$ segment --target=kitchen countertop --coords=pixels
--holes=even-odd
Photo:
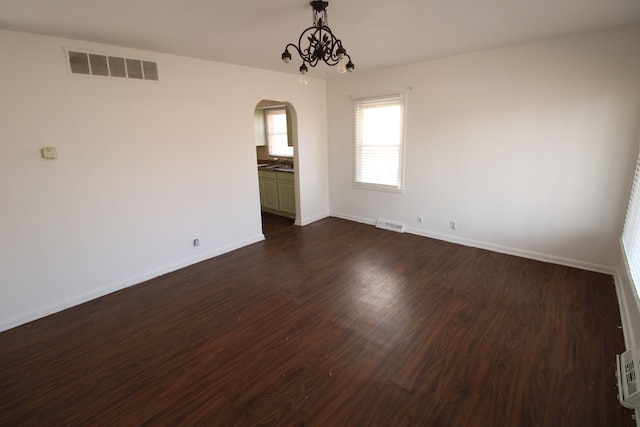
[[[283,172],[290,173],[294,173],[295,169],[291,166],[289,165],[267,164],[258,164],[258,170],[269,171]]]

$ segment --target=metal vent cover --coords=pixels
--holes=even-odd
[[[159,77],[157,63],[152,61],[114,56],[69,49],[65,49],[70,73],[77,75],[124,78],[139,80],[155,81],[159,81]]]
[[[405,229],[405,225],[396,221],[387,220],[382,218],[378,218],[376,224],[376,228],[380,228],[383,229],[397,232],[402,233],[404,233]]]

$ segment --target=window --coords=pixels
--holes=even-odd
[[[632,283],[640,294],[640,200],[640,157],[637,165],[627,212],[622,237],[622,243],[624,254],[630,273]]]
[[[405,98],[403,94],[382,97],[355,100],[355,153],[354,182],[356,187],[393,191],[402,191],[404,122]]]
[[[283,108],[281,109],[269,109],[265,110],[267,136],[268,150],[270,156],[278,156],[293,157],[293,147],[289,145],[287,118],[286,110]]]

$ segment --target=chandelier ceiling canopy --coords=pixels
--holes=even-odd
[[[329,3],[325,1],[311,1],[310,4],[313,10],[313,25],[304,30],[299,37],[298,44],[289,43],[282,54],[282,59],[285,63],[289,63],[292,58],[289,48],[296,50],[303,62],[299,69],[302,75],[306,74],[308,70],[308,66],[315,67],[318,63],[323,62],[330,66],[338,65],[338,71],[342,73],[346,71],[352,72],[355,67],[350,57],[343,46],[341,40],[336,37],[328,26],[327,12],[326,11]]]

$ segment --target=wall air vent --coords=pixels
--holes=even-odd
[[[123,78],[152,81],[159,81],[157,63],[150,61],[91,53],[66,49],[70,73],[78,75]]]
[[[397,232],[402,233],[404,232],[405,226],[404,224],[380,218],[378,218],[376,223],[376,227],[379,228]]]

